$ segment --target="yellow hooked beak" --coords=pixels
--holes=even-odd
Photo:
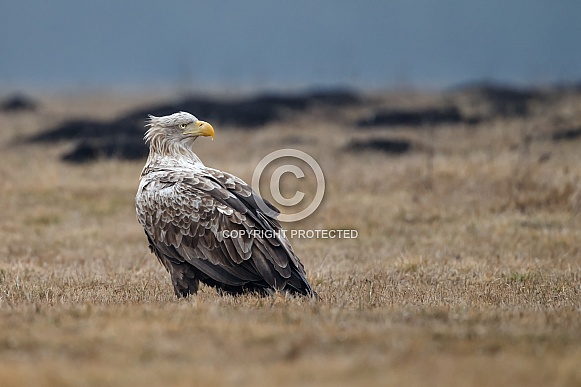
[[[204,121],[198,121],[193,125],[194,127],[185,131],[184,130],[184,134],[188,134],[194,136],[210,136],[213,141],[214,137],[214,130],[211,124],[208,123]]]

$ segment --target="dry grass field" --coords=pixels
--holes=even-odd
[[[327,191],[320,209],[303,221],[286,225],[291,229],[355,229],[357,239],[291,239],[320,298],[316,300],[278,296],[273,298],[221,296],[206,287],[194,298],[176,300],[168,275],[148,249],[145,236],[135,217],[134,198],[143,161],[105,161],[80,165],[64,164],[59,158],[72,144],[23,144],[25,138],[73,117],[111,118],[152,101],[141,97],[98,94],[42,97],[37,112],[0,113],[0,386],[154,385],[265,385],[305,385],[580,386],[581,378],[581,139],[553,141],[550,134],[562,127],[581,127],[581,95],[564,95],[544,105],[535,106],[527,116],[491,119],[474,125],[442,125],[434,128],[357,129],[352,122],[368,108],[355,107],[339,112],[320,109],[252,131],[216,127],[216,140],[201,139],[196,142],[198,153],[207,165],[232,172],[249,182],[257,162],[272,150],[296,147],[317,159],[326,175]],[[344,150],[349,141],[373,137],[410,139],[414,144],[413,151],[396,157],[376,152],[355,153]],[[440,101],[441,96],[410,93],[376,95],[376,104],[414,106]]]

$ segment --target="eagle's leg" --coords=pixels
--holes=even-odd
[[[178,298],[184,297],[184,298],[192,294],[196,294],[198,290],[199,281],[196,277],[195,273],[193,269],[190,265],[186,263],[180,264],[172,264],[170,271],[175,294]]]

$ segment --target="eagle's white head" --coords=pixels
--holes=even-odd
[[[194,141],[201,136],[209,136],[214,138],[214,129],[209,123],[199,120],[192,114],[185,112],[179,112],[171,115],[161,117],[157,117],[150,115],[147,125],[149,128],[145,134],[144,140],[150,145],[150,154],[155,153],[165,156],[172,156],[177,152],[182,155],[184,150],[190,151]]]

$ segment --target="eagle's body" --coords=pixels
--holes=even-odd
[[[192,150],[192,143],[199,136],[214,136],[213,127],[188,113],[181,112],[165,117],[150,117],[149,127],[144,140],[150,144],[150,153],[142,173],[136,199],[136,208],[139,221],[144,228],[152,251],[171,275],[175,293],[179,298],[197,293],[199,281],[227,292],[237,294],[249,291],[267,294],[279,291],[308,295],[314,294],[307,280],[305,271],[276,219],[277,210],[267,203],[273,211],[262,211],[259,202],[263,200],[242,180],[230,174],[205,166]]]

